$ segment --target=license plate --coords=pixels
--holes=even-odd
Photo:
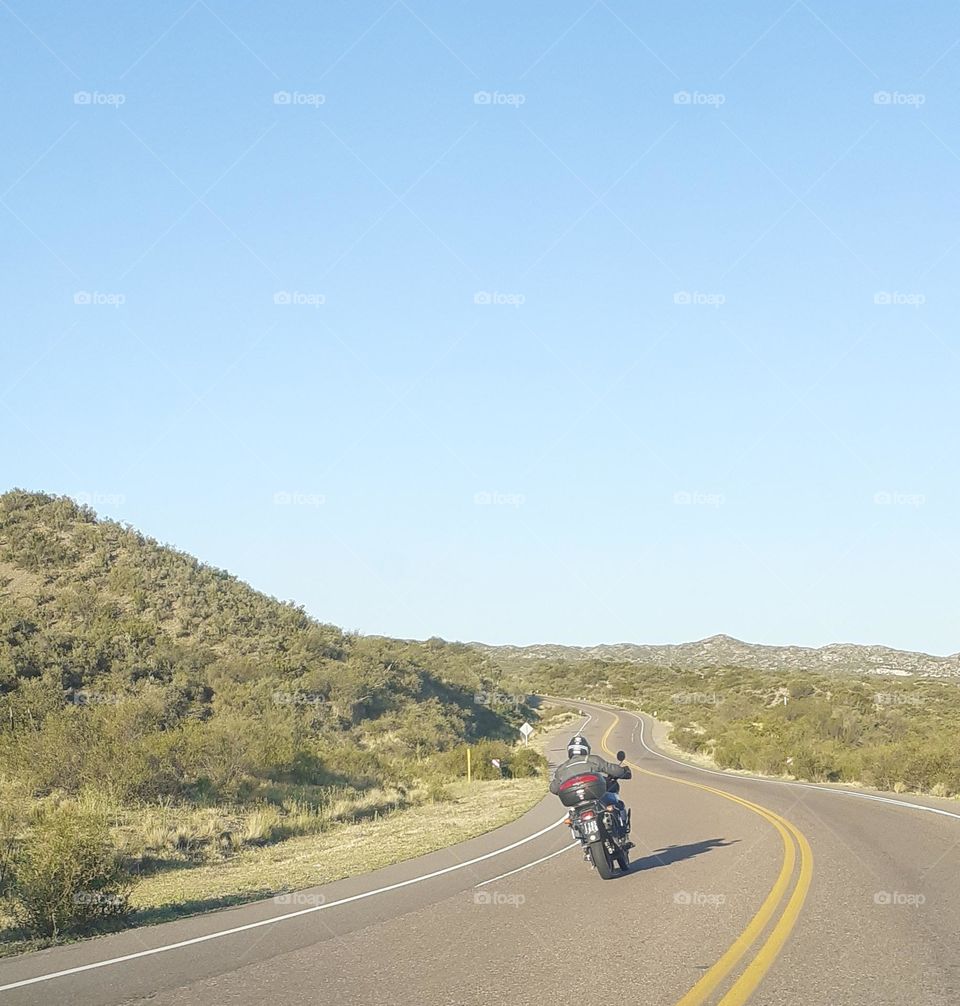
[[[585,834],[590,834],[598,832],[598,824],[596,820],[590,820],[582,822],[582,828]]]

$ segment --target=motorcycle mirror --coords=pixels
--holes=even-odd
[[[626,756],[624,751],[620,749],[617,753],[616,757],[618,762],[623,762]]]

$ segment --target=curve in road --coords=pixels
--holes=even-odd
[[[305,908],[293,912],[268,901],[0,961],[0,998],[13,1006],[65,1001],[88,1006],[248,1003],[326,998],[347,1003],[447,1004],[577,1002],[600,981],[606,998],[667,1006],[796,1004],[956,1006],[960,999],[957,941],[960,930],[960,846],[947,801],[910,804],[892,797],[726,774],[668,758],[646,742],[642,717],[597,705],[575,702],[589,712],[606,752],[620,746],[629,752],[636,771],[623,796],[634,808],[635,861],[629,874],[604,883],[574,853],[555,798],[549,797],[518,821],[461,845],[296,895]],[[564,756],[559,745],[549,753],[555,762]]]

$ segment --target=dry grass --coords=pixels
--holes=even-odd
[[[474,782],[459,781],[409,794],[416,805],[382,813],[386,793],[374,790],[359,801],[335,801],[321,813],[308,806],[262,807],[233,818],[234,832],[223,830],[230,820],[225,811],[212,808],[184,812],[181,808],[150,808],[138,822],[122,822],[115,832],[127,855],[149,856],[149,848],[168,851],[162,866],[134,882],[131,899],[133,925],[153,924],[234,904],[319,885],[360,874],[459,843],[514,820],[541,800],[546,788],[542,777]],[[50,945],[50,941],[17,940],[12,918],[4,916],[0,906],[0,957]]]
[[[426,803],[381,817],[369,818],[354,824],[342,824],[317,834],[303,835],[260,848],[248,848],[224,862],[168,870],[141,880],[134,886],[131,902],[135,909],[134,920],[155,921],[191,912],[191,905],[221,901],[227,903],[329,883],[440,849],[484,833],[519,817],[542,797],[546,788],[540,778],[448,784],[448,801]]]

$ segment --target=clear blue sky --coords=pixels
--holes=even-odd
[[[954,3],[632,3],[298,2],[4,3],[0,7],[4,141],[0,148],[4,329],[0,362],[3,485],[70,494],[344,627],[402,636],[517,642],[681,641],[720,632],[767,643],[879,642],[942,653],[958,651],[957,272],[960,261],[960,16]]]

